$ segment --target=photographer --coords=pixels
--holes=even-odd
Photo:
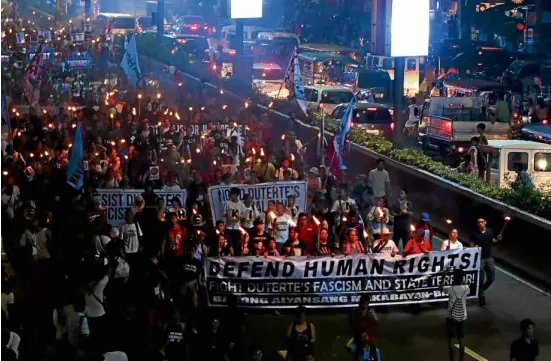
[[[465,347],[463,342],[464,334],[464,324],[467,318],[467,312],[466,301],[470,291],[470,287],[463,282],[464,275],[464,271],[460,269],[454,269],[451,266],[447,271],[440,284],[441,291],[449,295],[448,306],[446,320],[446,328],[447,332],[450,361],[454,360],[453,340],[454,335],[458,339],[460,353],[459,357],[459,361],[464,361]],[[452,286],[445,286],[445,281],[449,277],[453,278],[451,279]]]

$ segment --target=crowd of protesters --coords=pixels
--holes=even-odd
[[[241,256],[322,256],[379,253],[392,258],[431,252],[434,234],[428,213],[414,212],[406,188],[394,196],[384,160],[378,160],[376,168],[352,181],[345,172],[335,174],[312,152],[317,138],[303,144],[292,131],[277,135],[266,115],[245,106],[238,116],[228,117],[228,110],[200,92],[184,94],[189,103],[169,108],[160,94],[133,94],[116,89],[116,83],[104,82],[97,93],[88,92],[77,99],[67,99],[57,110],[30,108],[28,113],[14,105],[9,108],[12,134],[2,153],[2,245],[3,249],[2,312],[3,357],[8,359],[173,360],[261,360],[263,350],[245,339],[245,316],[237,307],[237,298],[221,313],[208,308],[202,268],[206,257]],[[349,345],[355,359],[380,360],[380,353],[374,342],[378,319],[365,296],[350,318],[355,341]],[[270,201],[260,210],[250,195],[242,195],[238,185],[305,180],[307,184],[306,207],[300,210],[292,194],[278,202]],[[292,360],[312,360],[316,333],[301,307],[288,331],[287,357]],[[110,226],[97,189],[144,190],[125,211],[122,225]],[[78,123],[84,146],[84,186],[78,190],[67,184],[67,171]],[[225,204],[222,219],[211,219],[208,188],[219,184],[230,187],[230,198]],[[154,190],[176,191],[186,189],[187,196],[184,204],[176,197],[165,204]],[[484,253],[487,289],[494,280],[491,250]],[[462,248],[456,229],[451,231],[441,250]],[[471,245],[490,249],[494,238],[473,237]]]

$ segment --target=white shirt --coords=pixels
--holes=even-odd
[[[243,221],[242,223],[243,227],[249,229],[253,227],[253,223],[255,219],[261,216],[261,212],[254,206],[253,202],[250,207],[243,205],[243,208],[240,217]]]
[[[2,208],[4,208],[6,212],[8,219],[14,219],[15,217],[15,210],[19,202],[20,196],[20,191],[18,186],[14,185],[13,187],[13,191],[11,195],[7,195],[9,194],[3,192],[1,195]]]
[[[15,352],[16,358],[20,357],[19,356],[19,352],[18,350],[21,339],[20,336],[15,333],[10,331],[9,339],[7,345],[5,346]]]
[[[379,198],[386,196],[386,184],[390,182],[389,173],[384,169],[380,171],[378,169],[374,169],[369,172],[368,177],[368,181],[373,190],[374,197]]]
[[[126,223],[122,225],[120,233],[122,238],[124,242],[124,249],[126,254],[133,253],[137,253],[139,249],[139,237],[142,237],[142,232],[138,223],[134,223],[130,224],[126,224]]]
[[[456,285],[448,287],[444,287],[443,290],[444,293],[449,295],[447,317],[457,321],[463,321],[467,319],[467,312],[466,301],[468,296],[470,292],[470,287],[467,285]],[[456,315],[452,315],[452,313],[456,300],[459,300],[462,309],[459,310],[459,317]]]
[[[399,251],[396,245],[393,241],[389,239],[385,245],[378,251],[378,254],[382,254],[386,257],[393,257],[397,255],[398,255]],[[382,241],[383,240],[379,239],[373,243],[373,250],[377,250],[382,242]]]
[[[165,184],[162,189],[164,191],[176,191],[181,190],[181,187],[177,184],[175,184],[171,186]]]
[[[443,251],[448,249],[448,244],[450,245],[449,249],[451,250],[456,249],[463,249],[463,244],[458,240],[455,241],[450,243],[449,239],[442,242],[441,249]]]
[[[124,352],[120,351],[111,351],[113,352],[108,352],[104,354],[103,353],[104,361],[128,361],[128,357],[127,356]]]
[[[229,200],[225,203],[224,210],[224,214],[226,218],[226,229],[236,230],[240,227],[239,219],[244,210],[244,204],[240,201],[234,202]]]
[[[350,208],[356,207],[356,203],[354,199],[353,199],[349,197],[348,198],[347,200],[338,200],[334,201],[333,206],[332,204],[331,212],[336,212],[337,216],[339,219],[341,215],[346,214],[352,209]]]
[[[287,214],[283,215],[275,218],[275,233],[274,237],[277,243],[285,243],[287,240],[289,236],[289,222],[293,219]]]
[[[36,234],[35,239],[36,239],[37,257],[39,259],[47,259],[51,258],[51,256],[47,248],[48,239],[48,235],[49,229],[47,228],[43,228]]]
[[[111,240],[112,239],[105,235],[95,235],[93,238],[96,254],[97,255],[103,256],[106,252],[105,248],[107,245]]]
[[[103,304],[104,297],[103,293],[109,279],[106,275],[95,286],[92,293],[86,293],[85,297],[86,305],[86,315],[89,317],[100,317],[106,314]]]
[[[1,308],[5,315],[8,320],[9,318],[8,305],[13,305],[14,303],[14,296],[13,292],[9,293],[10,294],[1,293]]]

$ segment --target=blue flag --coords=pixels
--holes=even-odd
[[[336,158],[338,159],[339,169],[345,170],[348,168],[344,165],[343,156],[344,150],[345,148],[346,138],[351,128],[355,100],[354,96],[349,103],[347,108],[340,122],[337,130],[333,139],[333,144]]]
[[[84,180],[83,149],[83,145],[81,131],[81,127],[80,122],[77,122],[76,130],[73,141],[73,145],[70,158],[68,165],[67,178],[67,183],[77,190],[83,187]]]
[[[139,66],[138,55],[135,37],[133,34],[129,39],[124,56],[120,64],[125,73],[129,80],[134,81],[137,87],[142,87],[143,81],[141,71]]]

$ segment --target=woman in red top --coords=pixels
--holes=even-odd
[[[418,229],[413,239],[409,240],[404,248],[403,252],[403,256],[406,256],[431,252],[432,248],[430,242],[424,239],[425,231],[424,229]]]

